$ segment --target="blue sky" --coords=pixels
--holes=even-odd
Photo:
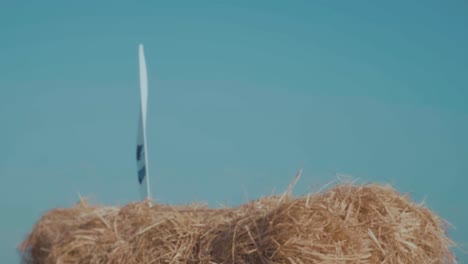
[[[95,202],[107,204],[124,204],[138,199],[135,157],[136,130],[139,103],[137,45],[142,42],[145,46],[150,85],[148,123],[148,139],[152,191],[158,201],[175,204],[203,201],[213,206],[220,204],[235,205],[285,188],[299,168],[304,167],[303,177],[295,190],[299,195],[335,179],[335,173],[351,175],[365,182],[390,183],[420,202],[425,196],[428,206],[457,227],[451,230],[452,238],[466,247],[468,234],[467,186],[468,156],[468,37],[466,33],[468,5],[465,1],[395,1],[380,3],[359,1],[182,1],[140,1],[131,5],[126,1],[75,1],[1,2],[0,7],[0,176],[3,182],[0,186],[0,258],[6,263],[18,263],[15,247],[45,211],[58,206],[70,206],[77,201],[78,195],[91,196]],[[467,255],[460,255],[460,263],[468,262]]]

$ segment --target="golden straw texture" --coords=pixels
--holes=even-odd
[[[176,207],[156,204],[151,207],[145,202],[133,203],[120,208],[114,207],[91,206],[82,201],[72,208],[51,210],[42,217],[20,247],[24,263],[127,263],[202,263],[206,264],[223,263],[286,263],[290,264],[309,263],[425,263],[455,264],[456,260],[451,250],[454,244],[446,234],[446,223],[425,207],[412,203],[407,196],[402,196],[389,186],[341,184],[322,192],[296,198],[289,195],[265,197],[234,208],[222,209],[211,209],[196,204]]]

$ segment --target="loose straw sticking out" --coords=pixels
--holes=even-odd
[[[302,174],[303,169],[301,168],[298,172],[293,180],[289,185],[287,189],[283,194],[279,200],[279,202],[282,202],[287,196],[291,196],[293,191],[293,189],[299,180]]]
[[[236,263],[288,263],[440,263],[455,264],[456,260],[450,249],[455,245],[446,235],[444,221],[427,209],[410,201],[389,186],[344,184],[333,187],[322,193],[310,194],[304,197],[284,199],[280,196],[268,196],[231,209],[210,209],[196,204],[175,207],[156,204],[151,207],[145,202],[129,204],[121,208],[90,206],[84,200],[72,208],[51,210],[42,217],[20,248],[25,263],[183,263],[195,264]]]

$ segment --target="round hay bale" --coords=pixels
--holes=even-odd
[[[114,207],[91,206],[83,201],[71,208],[51,210],[41,218],[20,248],[23,253],[23,262],[28,263],[172,263],[206,264],[225,263],[401,263],[457,263],[450,249],[454,244],[446,235],[444,221],[424,207],[413,203],[390,187],[375,185],[357,186],[344,184],[336,186],[324,192],[297,198],[288,195],[267,197],[230,209],[211,209],[196,204],[176,207],[156,204],[150,207],[146,201],[130,204],[120,208]]]
[[[19,248],[24,252],[23,263],[190,263],[194,262],[193,250],[202,231],[206,229],[205,225],[223,219],[224,210],[209,209],[203,206],[197,205],[175,207],[159,205],[155,205],[150,208],[147,202],[132,203],[121,208],[109,207],[89,206],[83,201],[73,208],[52,210],[45,214],[36,225],[33,231]]]
[[[222,226],[215,238],[210,242],[212,261],[216,263],[366,263],[457,263],[450,248],[454,243],[446,236],[445,223],[428,209],[410,202],[408,197],[402,196],[390,187],[375,185],[360,186],[340,185],[320,194],[311,195],[297,199],[291,197],[274,205],[274,201],[268,201],[268,206],[273,207],[268,213],[260,212],[237,218],[232,223]]]

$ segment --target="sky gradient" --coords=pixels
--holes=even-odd
[[[0,187],[0,257],[3,263],[19,263],[16,247],[44,212],[55,207],[74,205],[80,193],[98,203],[118,205],[139,199],[136,174],[135,151],[139,101],[138,74],[138,43],[144,43],[149,77],[148,146],[152,193],[159,202],[177,204],[201,201],[214,206],[221,204],[236,205],[250,199],[284,190],[300,167],[305,170],[295,192],[298,196],[334,180],[336,173],[350,175],[365,182],[390,183],[402,192],[411,194],[415,202],[425,199],[428,206],[457,227],[449,232],[466,250],[468,245],[468,176],[468,33],[467,1],[391,1],[377,5],[375,1],[257,1],[140,1],[134,4],[123,1],[96,2],[86,0],[66,3],[62,1],[4,2],[0,4],[0,176],[2,180]],[[468,263],[468,257],[458,251],[460,263]]]

